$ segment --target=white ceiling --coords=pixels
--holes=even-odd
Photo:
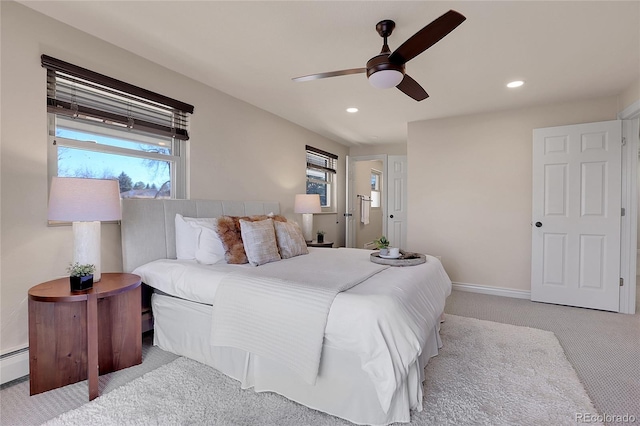
[[[406,142],[408,122],[615,95],[629,87],[640,75],[640,1],[572,1],[546,2],[498,1],[446,2],[352,1],[251,2],[241,1],[20,1],[25,5],[56,19],[346,145]],[[388,42],[392,51],[417,31],[449,9],[455,9],[468,19],[444,39],[407,64],[407,73],[420,83],[431,97],[418,103],[396,89],[380,90],[369,85],[364,74],[295,83],[290,78],[302,75],[365,66],[366,61],[380,52],[382,40],[375,30],[375,24],[382,19],[394,19],[397,27]],[[505,83],[521,78],[527,83],[519,89],[506,89]],[[351,105],[360,109],[355,115],[344,111]]]

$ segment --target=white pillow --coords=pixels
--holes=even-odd
[[[307,246],[301,230],[299,226],[296,222],[276,222],[274,223],[277,240],[278,245],[282,259],[286,259],[300,255],[308,254]]]
[[[272,219],[268,219],[259,221],[250,221],[239,219],[243,244],[249,263],[254,266],[258,266],[267,263],[281,260],[277,245],[274,227]]]
[[[196,252],[198,241],[199,231],[189,225],[189,222],[204,223],[212,224],[214,227],[218,220],[214,218],[197,218],[185,217],[180,214],[176,214],[175,219],[175,227],[176,255],[177,259],[186,260],[194,260],[196,257]]]
[[[217,225],[215,222],[189,221],[189,225],[197,232],[197,244],[195,252],[195,259],[202,264],[214,264],[225,260],[225,249],[217,233]]]

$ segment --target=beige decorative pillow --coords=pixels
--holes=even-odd
[[[275,229],[278,247],[279,247],[281,257],[285,259],[305,254],[308,254],[307,246],[301,230],[299,226],[296,222],[274,222]]]
[[[217,232],[225,249],[225,258],[228,264],[244,264],[248,262],[242,239],[240,224],[240,219],[248,221],[256,221],[269,219],[267,215],[257,215],[248,217],[226,216],[222,216],[217,219]],[[287,220],[284,216],[274,215],[271,219],[278,221],[286,222]]]
[[[239,219],[243,244],[249,263],[254,266],[257,266],[268,263],[281,260],[276,241],[273,220],[269,219],[258,221],[251,221]]]

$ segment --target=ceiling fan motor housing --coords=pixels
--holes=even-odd
[[[383,37],[384,41],[381,53],[368,61],[366,65],[367,73],[367,77],[370,83],[375,87],[384,89],[397,86],[402,80],[404,76],[404,64],[400,65],[391,63],[388,59],[391,52],[387,43],[387,39],[392,33],[395,27],[395,22],[391,20],[382,20],[376,25],[376,29],[380,36]],[[375,77],[371,78],[375,73],[379,73]]]
[[[386,38],[390,36],[395,28],[395,22],[392,20],[382,20],[376,24],[376,30],[381,37]]]

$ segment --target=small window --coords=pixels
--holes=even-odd
[[[306,146],[306,160],[307,164],[306,171],[306,176],[307,180],[306,189],[306,194],[319,194],[322,208],[328,211],[335,210],[334,206],[335,202],[335,194],[333,182],[336,174],[337,162],[338,156],[318,149],[310,146]]]
[[[194,112],[192,106],[59,60],[43,55],[41,65],[47,69],[47,101],[49,116],[49,177],[55,176],[118,179],[122,198],[186,198],[186,166],[187,114]]]
[[[78,121],[53,116],[52,118],[55,136],[51,137],[50,149],[53,151],[50,159],[52,176],[118,179],[122,198],[184,198],[183,190],[175,188],[175,183],[182,181],[182,143],[169,138],[147,137],[118,129],[106,129],[91,125],[86,125]]]
[[[371,208],[381,208],[381,186],[382,172],[371,168]]]

